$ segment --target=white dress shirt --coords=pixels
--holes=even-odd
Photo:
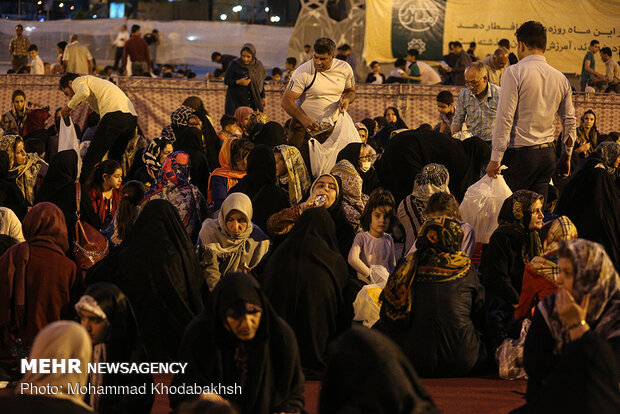
[[[571,147],[565,147],[567,153],[571,155],[576,136],[576,120],[570,83],[563,74],[546,63],[545,57],[541,55],[529,55],[515,64],[508,67],[504,72],[492,138],[491,161],[501,161],[507,148],[516,148],[533,146],[553,142],[555,133],[554,122],[556,112],[560,116],[563,126],[563,138],[565,144],[571,138]]]
[[[125,42],[129,39],[130,35],[127,30],[123,32],[119,32],[116,37],[113,43],[114,46],[120,48],[124,47]]]
[[[138,116],[132,103],[122,90],[112,82],[90,75],[78,77],[72,81],[72,88],[75,94],[68,103],[68,107],[73,110],[81,103],[85,101],[91,108],[103,118],[105,114],[118,111]]]

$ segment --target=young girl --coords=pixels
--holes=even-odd
[[[200,231],[197,251],[203,268],[208,286],[210,290],[214,288],[222,276],[229,272],[248,272],[258,265],[263,257],[267,253],[270,244],[269,240],[259,227],[251,222],[253,212],[252,203],[249,197],[242,193],[232,193],[223,202],[216,220],[208,219],[204,222]]]
[[[371,193],[369,200],[360,218],[361,226],[365,231],[356,235],[348,256],[348,262],[357,272],[358,278],[365,283],[372,283],[371,272],[371,267],[376,265],[383,266],[389,274],[396,266],[394,250],[394,244],[391,236],[384,233],[389,227],[394,214],[395,202],[391,193],[379,187]]]
[[[101,231],[115,246],[120,244],[129,233],[140,212],[142,199],[143,199],[146,189],[145,185],[139,181],[133,180],[126,183],[122,189],[122,197],[119,203],[118,208],[113,220],[107,228]]]
[[[120,189],[122,181],[122,169],[120,164],[114,160],[109,159],[96,165],[88,185],[88,194],[91,200],[93,208],[103,224],[101,228],[107,227],[116,213],[122,196],[122,193]]]

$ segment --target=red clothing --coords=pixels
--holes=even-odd
[[[142,61],[148,63],[149,69],[151,66],[151,60],[150,51],[148,45],[144,39],[136,35],[132,35],[125,43],[122,62],[122,68],[126,68],[127,58],[128,54],[133,62],[138,62]]]
[[[558,290],[558,286],[537,273],[528,263],[525,267],[523,278],[521,296],[520,294],[519,304],[515,310],[514,317],[517,319],[521,317],[532,318],[537,303]]]
[[[110,207],[109,200],[104,199],[102,194],[97,188],[91,188],[88,193],[91,200],[94,211],[100,218],[103,229],[109,223],[116,213],[118,206],[123,195],[121,189],[114,189],[112,193],[112,202],[111,209],[108,215],[109,205]],[[107,216],[108,220],[105,220]]]

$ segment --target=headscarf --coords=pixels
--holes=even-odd
[[[246,116],[254,112],[254,110],[250,107],[245,106],[241,106],[236,109],[234,115],[235,118],[238,126],[242,132],[246,130],[246,125],[244,124],[244,120]]]
[[[331,171],[332,175],[340,177],[342,181],[342,190],[344,197],[344,202],[343,207],[345,211],[348,221],[355,225],[359,225],[360,216],[363,211],[368,200],[368,196],[362,193],[363,181],[356,169],[348,160],[344,159],[334,165]]]
[[[44,180],[36,195],[35,201],[40,200],[46,201],[52,199],[55,194],[63,189],[68,184],[76,181],[78,172],[77,162],[78,158],[76,151],[72,149],[58,152],[51,160],[49,166],[48,171]]]
[[[548,232],[542,244],[542,255],[534,257],[528,265],[538,274],[556,285],[559,273],[557,265],[558,261],[557,253],[557,249],[560,242],[566,240],[572,240],[578,236],[576,228],[567,216],[561,216],[551,222]]]
[[[404,414],[434,414],[439,412],[430,396],[424,388],[409,360],[403,353],[401,348],[380,332],[360,327],[353,327],[340,336],[331,344],[328,352],[327,367],[320,391],[319,410],[320,414],[345,413]],[[364,378],[364,381],[352,381],[357,378]]]
[[[242,68],[248,71],[249,77],[251,81],[249,85],[251,95],[254,103],[259,112],[263,111],[262,99],[261,94],[264,88],[264,82],[267,76],[267,73],[261,62],[256,57],[256,49],[254,45],[250,43],[245,43],[240,51],[248,50],[252,55],[252,61],[246,65],[241,58],[238,58],[233,61]]]
[[[161,134],[161,138],[164,138],[171,142],[173,142],[176,140],[176,136],[172,127],[172,125],[166,125],[162,130]]]
[[[161,169],[160,156],[161,152],[165,146],[172,143],[169,139],[162,136],[154,139],[148,146],[142,156],[142,159],[150,175],[155,179]]]
[[[9,296],[2,299],[3,303],[11,303],[6,309],[7,313],[0,315],[0,326],[9,326],[14,329],[21,329],[25,324],[25,307],[27,298],[26,283],[28,263],[30,259],[30,246],[43,247],[64,256],[69,249],[67,228],[62,211],[54,204],[47,202],[41,202],[31,208],[24,218],[22,226],[23,234],[26,241],[11,247],[2,257],[4,262],[3,266],[6,273],[8,286],[6,290]]]
[[[0,138],[0,150],[4,150],[9,156],[10,164],[10,168],[9,172],[11,177],[14,177],[17,184],[27,202],[31,205],[34,203],[34,188],[36,184],[36,180],[42,168],[48,166],[36,153],[26,154],[26,161],[24,164],[17,166],[14,165],[15,153],[14,155],[15,145],[18,138],[21,139],[18,135],[5,135]]]
[[[182,188],[186,187],[190,187],[189,179],[190,165],[190,159],[186,152],[180,151],[175,151],[166,158],[158,175],[157,182],[153,187],[149,189],[145,195],[145,202],[152,196],[162,191],[169,183],[173,186]]]
[[[272,121],[260,125],[255,131],[250,131],[249,139],[256,145],[265,145],[272,149],[277,146],[285,144],[286,140],[284,129],[278,122]]]
[[[603,161],[603,165],[608,172],[613,175],[618,171],[615,165],[616,160],[620,157],[620,144],[612,141],[605,141],[600,144],[597,148],[595,153],[595,157]]]
[[[449,181],[449,173],[445,166],[433,163],[427,165],[416,175],[412,192],[412,196],[423,203],[426,204],[432,195],[439,192],[450,192],[448,187]]]
[[[220,150],[219,158],[220,167],[215,169],[211,174],[209,179],[207,200],[208,204],[213,202],[213,197],[211,189],[212,178],[215,176],[219,176],[227,178],[227,190],[229,190],[241,179],[246,175],[246,172],[234,170],[232,167],[232,160],[231,145],[238,137],[231,137],[225,141]]]
[[[266,145],[257,145],[252,149],[247,158],[247,173],[236,185],[234,190],[244,193],[252,200],[254,200],[259,191],[266,185],[271,185],[275,186],[276,178],[276,171],[275,160],[272,149]]]
[[[383,302],[381,310],[381,318],[394,328],[401,328],[406,326],[412,309],[412,289],[413,283],[444,283],[463,278],[466,276],[471,266],[471,259],[459,249],[463,238],[462,228],[459,221],[444,217],[435,217],[428,219],[422,227],[416,244],[418,249],[415,253],[407,256],[404,261],[400,262],[390,276],[380,298]]]
[[[523,247],[522,254],[523,262],[527,263],[536,256],[541,255],[542,250],[542,246],[539,235],[537,230],[529,230],[532,212],[532,208],[536,201],[544,202],[543,196],[528,190],[518,190],[505,200],[499,212],[498,221],[500,228],[504,226],[509,227],[528,238]]]
[[[392,123],[395,125],[395,129],[408,129],[407,125],[405,123],[402,119],[398,110],[396,107],[388,107],[384,112],[384,118],[386,115],[388,110],[392,110],[395,114],[397,118],[396,122]]]
[[[25,389],[25,393],[33,395],[39,395],[31,390],[36,387],[56,387],[65,391],[54,394],[46,394],[47,397],[66,399],[88,410],[93,410],[84,401],[84,394],[72,394],[66,389],[68,383],[74,384],[79,392],[81,386],[88,386],[88,376],[87,363],[91,363],[92,345],[88,332],[78,323],[71,321],[55,321],[42,329],[35,338],[30,354],[30,360],[48,359],[66,361],[70,359],[76,359],[80,360],[81,373],[70,371],[63,373],[35,373],[28,371],[20,383],[33,385]],[[20,392],[20,387],[18,386],[15,393]]]
[[[51,117],[50,113],[44,109],[35,109],[28,113],[27,115],[20,133],[21,137],[26,137],[32,133],[39,130],[44,129],[47,119]]]
[[[205,248],[220,256],[225,255],[229,256],[228,267],[222,274],[231,269],[238,269],[243,265],[251,269],[256,267],[269,248],[270,243],[268,239],[260,229],[252,223],[253,207],[250,199],[245,193],[231,193],[223,202],[216,220],[210,219],[205,220],[199,234],[200,240]],[[230,234],[226,225],[226,217],[234,210],[239,211],[247,217],[247,226],[245,231],[237,238],[233,238]],[[254,252],[248,263],[240,263],[243,258],[247,259],[248,251],[250,247],[254,247]],[[251,237],[259,246],[250,246],[248,239]]]
[[[263,126],[269,122],[269,116],[265,113],[259,111],[251,112],[246,125],[245,134],[245,138],[252,137],[255,135],[261,130]]]
[[[577,127],[576,132],[576,137],[575,148],[579,146],[583,145],[589,142],[591,144],[591,148],[580,154],[583,157],[588,156],[594,151],[597,146],[598,140],[598,131],[596,125],[596,114],[591,110],[586,110],[581,117],[581,124]],[[584,117],[588,114],[594,115],[595,121],[589,132],[587,136],[583,127],[583,123]]]
[[[590,295],[589,305],[585,319],[592,329],[601,339],[609,339],[620,336],[620,278],[614,266],[602,245],[583,239],[576,239],[562,242],[559,249],[566,248],[573,266],[573,276],[572,295],[576,303],[582,303],[585,293]],[[562,324],[557,311],[556,302],[557,294],[546,298],[538,304],[538,308],[544,318],[555,341],[554,353],[559,354],[565,344],[570,342],[569,330]]]
[[[364,172],[359,168],[360,157],[362,148],[366,148],[369,154],[373,159],[372,163],[376,158],[376,152],[370,145],[361,143],[350,143],[341,150],[338,154],[336,162],[343,160],[343,159],[349,161],[353,165],[363,181],[362,193],[368,195],[376,188],[380,186],[380,182],[375,169],[371,167],[368,171]]]
[[[310,187],[310,177],[308,173],[304,162],[300,152],[296,147],[288,145],[280,145],[274,148],[280,152],[284,160],[287,169],[289,197],[292,206],[300,203]]]
[[[10,159],[8,154],[4,151],[0,149],[0,205],[10,208],[19,218],[23,219],[27,212],[27,203],[22,193],[14,179],[11,179],[9,175],[10,165]]]
[[[184,334],[179,351],[178,359],[188,362],[187,370],[182,374],[175,375],[173,385],[188,384],[209,385],[214,382],[227,386],[239,385],[244,378],[243,393],[226,397],[240,407],[242,413],[268,414],[278,412],[303,412],[303,396],[304,378],[300,365],[298,349],[294,334],[289,326],[278,316],[253,276],[241,273],[230,273],[223,277],[210,295],[205,305],[205,310],[189,325]],[[231,332],[226,323],[226,313],[232,308],[239,308],[247,305],[260,308],[262,312],[259,326],[254,339],[247,341],[241,341]],[[174,408],[182,397],[171,396],[171,403]]]
[[[190,117],[194,114],[194,110],[188,106],[182,105],[171,113],[171,124],[173,127],[178,126],[186,127],[189,126],[189,121]]]

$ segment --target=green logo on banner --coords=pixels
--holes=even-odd
[[[440,60],[442,57],[443,37],[446,1],[438,0],[394,0],[392,18],[392,37],[391,41],[393,57],[405,57],[408,49],[417,49],[420,53],[419,58],[423,60]]]

